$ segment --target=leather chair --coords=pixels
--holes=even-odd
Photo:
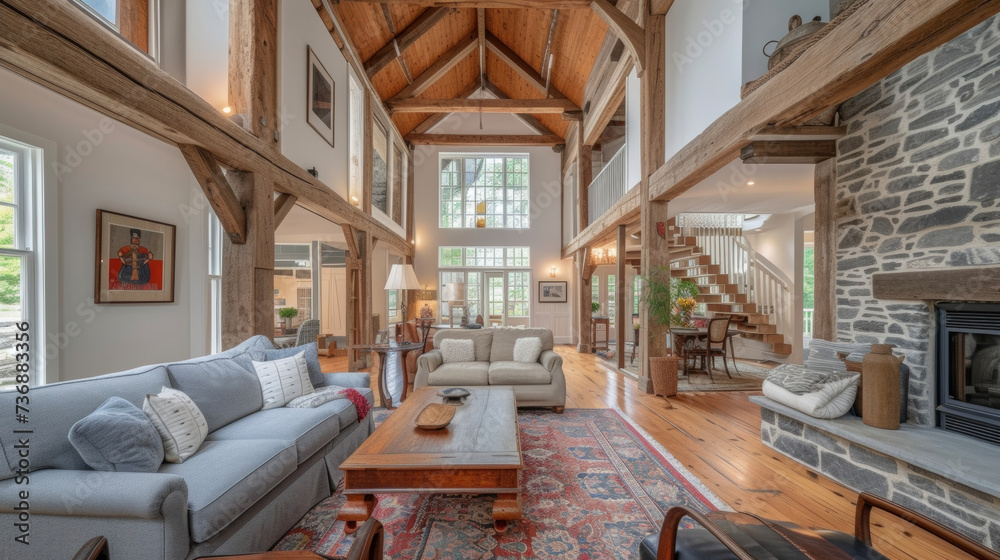
[[[808,530],[793,523],[766,520],[747,514],[724,512],[699,513],[683,507],[672,507],[666,515],[660,533],[647,536],[640,545],[640,560],[801,560],[887,560],[871,545],[870,516],[872,508],[880,509],[912,524],[977,558],[984,560],[1000,560],[999,554],[918,513],[873,495],[863,493],[858,497],[854,535],[830,530]],[[701,526],[678,531],[680,521],[687,516]]]

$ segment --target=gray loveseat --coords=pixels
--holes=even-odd
[[[0,393],[0,526],[0,558],[67,559],[87,540],[100,534],[108,538],[113,558],[181,560],[200,556],[266,551],[318,502],[330,496],[343,476],[337,467],[372,433],[371,415],[359,422],[356,409],[348,400],[336,400],[312,409],[276,408],[262,411],[261,387],[252,372],[251,355],[273,347],[268,339],[258,335],[228,352],[172,364],[154,365],[97,377],[30,389],[30,425],[14,423],[15,391]],[[146,393],[158,393],[164,385],[187,393],[206,417],[210,433],[196,453],[181,464],[163,463],[156,473],[108,472],[91,470],[67,439],[71,426],[113,396],[120,396],[141,408]],[[18,492],[28,490],[30,546],[13,541]],[[367,373],[324,374],[326,384],[354,387],[373,403]],[[28,484],[16,484],[17,437],[29,438],[31,471]],[[26,436],[12,433],[27,426],[34,432]]]
[[[437,332],[433,338],[434,350],[424,353],[418,358],[414,389],[425,386],[444,387],[507,387],[513,389],[518,407],[552,407],[561,414],[565,406],[566,384],[562,368],[563,358],[554,352],[553,335],[549,329],[541,328],[497,328],[468,330],[462,329],[448,329]],[[443,356],[440,349],[442,341],[451,338],[474,340],[475,362],[443,363]],[[536,363],[513,362],[514,346],[517,340],[526,337],[538,337],[542,342],[542,351]]]

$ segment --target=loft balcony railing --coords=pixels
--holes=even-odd
[[[621,199],[630,188],[627,178],[627,144],[625,144],[607,163],[588,188],[589,212],[589,222],[593,223],[609,210],[617,202]]]

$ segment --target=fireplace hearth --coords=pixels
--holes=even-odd
[[[938,428],[974,437],[1000,445],[1000,304],[941,303],[937,307],[938,335],[938,390],[937,423]]]

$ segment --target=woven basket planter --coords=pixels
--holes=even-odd
[[[676,395],[678,388],[678,360],[673,356],[667,356],[665,357],[650,357],[650,374],[653,386],[653,391],[655,395],[667,397]]]

